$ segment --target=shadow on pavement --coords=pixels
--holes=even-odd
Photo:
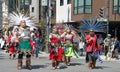
[[[36,69],[45,68],[48,66],[46,65],[32,65],[32,69]],[[23,66],[23,69],[26,69],[26,66]]]
[[[61,66],[60,69],[66,69],[68,67],[64,66]]]
[[[92,69],[100,69],[109,68],[111,67],[103,66],[97,66],[94,68]]]
[[[85,64],[77,63],[70,63],[70,66],[75,66],[78,65],[76,66],[80,65],[78,66],[83,65]]]

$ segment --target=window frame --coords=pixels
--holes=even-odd
[[[117,5],[114,5],[115,4],[114,1],[116,0],[113,0],[113,10],[113,14],[120,14],[120,0],[117,0]],[[117,10],[115,10],[116,7]]]
[[[88,14],[92,14],[92,0],[91,0],[91,4],[89,5],[85,4],[87,3],[87,0],[83,0],[85,1],[84,4],[84,14]],[[86,9],[87,6],[90,7],[91,11],[88,13],[86,11],[87,7]]]
[[[51,3],[51,7],[55,9],[51,11],[51,18],[56,18],[56,1],[52,1]],[[52,16],[52,11],[54,14]]]
[[[35,7],[32,7],[32,13],[34,13],[35,9]]]
[[[67,4],[71,4],[71,1],[73,0],[67,0]]]
[[[75,6],[75,0],[74,0],[74,12],[73,11],[74,15],[81,14],[92,14],[92,2],[93,4],[92,0],[91,0],[91,4],[89,5],[85,4],[87,3],[87,0],[83,0],[83,5],[80,6],[79,3],[80,0],[77,0],[76,4],[77,2],[77,6],[78,7],[76,7]],[[90,12],[86,12],[86,8],[87,6],[90,7],[91,11],[90,9]],[[83,8],[83,12],[79,13],[79,8]],[[75,7],[76,8],[77,8],[77,12],[76,14],[75,11],[76,10]]]
[[[78,14],[84,14],[84,10],[85,0],[83,0],[83,5],[79,5],[79,1],[81,0],[76,0],[78,1],[77,4],[77,8],[78,12],[77,10]],[[83,8],[83,12],[79,13],[79,8]]]
[[[64,0],[60,0],[60,6],[63,6],[64,4]],[[62,2],[61,3],[61,1],[62,1]]]

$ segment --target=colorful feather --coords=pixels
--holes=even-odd
[[[91,17],[89,22],[87,19],[82,20],[81,27],[82,30],[84,31],[93,30],[99,32],[104,32],[105,28],[105,26],[103,22],[104,21],[97,21],[97,19],[94,19],[94,21],[92,21],[92,17]]]
[[[63,24],[63,29],[68,29],[68,28],[72,30],[73,30],[77,29],[75,27],[71,25],[65,24],[64,26]]]
[[[26,21],[26,25],[32,27],[30,26],[34,26],[35,25],[35,21],[33,20],[36,20],[32,17],[30,17],[26,14],[19,13],[13,12],[9,15],[9,20],[10,18],[9,22],[10,20],[10,26],[19,25],[20,25],[20,21],[25,20]]]

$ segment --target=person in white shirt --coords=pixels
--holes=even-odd
[[[105,55],[106,57],[109,50],[111,42],[111,35],[109,33],[106,38],[104,40],[104,49]]]
[[[82,38],[83,37],[79,37],[79,52],[78,52],[80,56],[83,56],[83,52],[85,44]]]

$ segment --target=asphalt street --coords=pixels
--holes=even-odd
[[[17,70],[17,59],[9,59],[9,54],[7,54],[3,52],[0,51],[0,72],[120,72],[120,60],[104,60],[104,62],[102,64],[98,62],[97,63],[96,68],[95,68],[91,70],[89,70],[86,63],[85,62],[85,56],[81,57],[80,60],[77,60],[77,59],[73,57],[71,61],[71,65],[66,67],[64,63],[61,63],[60,65],[60,69],[52,70],[51,63],[48,56],[50,55],[44,53],[39,55],[39,58],[37,59],[33,57],[32,58],[32,70],[27,70],[25,67],[25,57],[23,60],[23,66],[22,70]]]

